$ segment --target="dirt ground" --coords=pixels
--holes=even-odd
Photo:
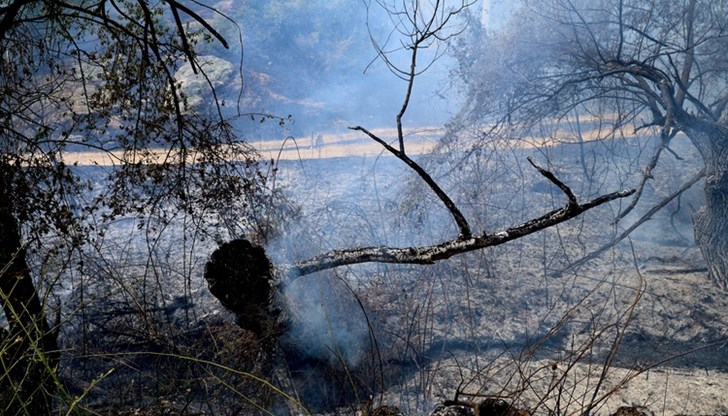
[[[394,388],[389,395],[414,414],[423,414],[422,401],[425,395],[411,392],[427,390],[432,403],[454,399],[456,390],[475,400],[490,395],[504,397],[524,408],[536,410],[535,414],[580,414],[591,399],[596,399],[595,414],[612,415],[620,406],[643,406],[656,415],[728,415],[728,302],[723,294],[717,293],[702,268],[684,263],[683,258],[699,258],[696,249],[689,249],[679,261],[664,262],[651,259],[633,273],[623,271],[618,280],[600,283],[578,290],[580,300],[563,309],[555,304],[550,307],[554,317],[572,316],[563,326],[564,334],[537,333],[525,343],[518,334],[532,332],[535,324],[529,324],[528,312],[512,309],[504,299],[499,305],[507,310],[500,313],[491,311],[493,317],[480,320],[464,330],[457,323],[441,330],[443,339],[449,337],[449,347],[442,348],[445,353],[401,384],[411,389]],[[497,282],[499,298],[507,294],[515,299],[532,299],[544,290],[526,281],[527,277],[517,281]],[[549,320],[549,314],[532,303],[531,318],[558,327],[558,320]],[[503,348],[485,346],[493,343],[493,333],[499,334]],[[471,299],[489,296],[473,287]],[[608,318],[595,315],[606,311],[616,312]],[[482,340],[478,342],[458,345],[457,340]],[[610,361],[609,355],[613,345],[619,346]],[[644,279],[643,290],[637,286],[637,279]],[[475,327],[475,335],[466,329]],[[596,318],[586,323],[586,316]],[[634,303],[638,292],[642,296]],[[575,278],[576,285],[584,284]]]
[[[428,267],[387,268],[388,272],[371,275],[368,268],[345,269],[338,275],[350,282],[379,323],[380,347],[386,351],[384,360],[396,374],[378,399],[382,404],[400,407],[408,415],[426,415],[439,402],[471,394],[474,400],[487,396],[503,397],[538,414],[580,414],[594,401],[591,414],[612,415],[620,406],[643,406],[655,415],[728,415],[728,298],[709,279],[700,252],[692,240],[689,203],[669,206],[622,242],[596,259],[556,277],[553,273],[601,246],[620,231],[610,223],[615,208],[602,207],[568,223],[484,252],[465,255]],[[401,171],[388,172],[381,157],[375,169],[360,160],[308,166],[308,175],[295,175],[296,187],[307,191],[312,213],[327,211],[326,224],[338,230],[337,238],[373,245],[360,230],[372,230],[379,226],[380,217],[358,212],[362,205],[373,204],[390,209],[413,209],[401,203],[409,197],[405,192],[387,196],[384,178],[401,176]],[[521,171],[518,177],[498,180],[490,200],[500,201],[499,191],[513,199],[513,187],[523,191],[522,203],[529,215],[548,209],[548,200],[558,205],[562,195],[541,189],[539,175],[524,177]],[[424,209],[431,228],[413,230],[421,239],[437,238],[440,222],[448,222]],[[567,170],[556,160],[560,175],[578,191],[578,164]],[[660,200],[670,190],[653,186],[643,198],[645,206]],[[691,172],[683,167],[663,166],[676,185]],[[395,227],[386,232],[390,243],[398,241]],[[358,210],[340,201],[358,197]],[[637,212],[623,222],[625,227],[643,215]],[[601,191],[619,189],[620,184],[607,184]],[[342,223],[359,232],[347,235]],[[324,195],[311,195],[313,189],[324,189]],[[343,183],[358,184],[354,191]],[[401,227],[414,227],[410,221]]]
[[[609,415],[622,405],[644,406],[656,415],[728,415],[728,297],[709,280],[699,251],[692,241],[689,213],[694,207],[685,204],[670,207],[600,257],[556,277],[556,272],[602,245],[621,230],[610,222],[621,206],[604,206],[562,225],[498,247],[464,255],[430,266],[359,266],[337,270],[333,279],[350,285],[324,300],[349,297],[328,309],[338,313],[324,324],[343,323],[334,344],[323,342],[323,349],[333,346],[364,350],[371,346],[367,331],[363,340],[340,334],[361,326],[361,314],[351,312],[360,302],[367,311],[381,354],[368,368],[363,358],[356,373],[383,383],[369,386],[379,404],[397,406],[410,415],[427,415],[439,402],[469,395],[475,400],[487,396],[503,397],[538,414],[579,414],[594,401],[593,414]],[[268,141],[257,145],[265,156],[282,160],[279,179],[285,190],[302,203],[306,224],[300,225],[302,234],[291,234],[287,251],[269,253],[277,263],[343,246],[380,244],[401,245],[442,240],[451,221],[426,190],[412,186],[401,164],[359,133],[304,138],[294,143]],[[526,154],[514,154],[512,159],[503,158],[500,167],[507,175],[484,171],[481,179],[489,186],[469,192],[477,183],[435,176],[463,207],[475,230],[517,223],[560,205],[565,198],[523,163]],[[638,175],[642,165],[635,163],[628,172],[606,169],[598,190],[587,187],[579,169],[572,154],[552,155],[550,149],[534,149],[535,156],[552,156],[554,170],[582,198],[590,192],[603,193],[634,185],[607,181]],[[412,142],[412,155],[431,149],[435,132],[426,132]],[[667,165],[654,174],[671,176],[677,186],[690,170]],[[652,184],[644,205],[656,202],[670,190]],[[94,155],[78,155],[81,164],[94,162]],[[621,157],[617,145],[606,148],[613,158]],[[393,139],[393,130],[378,130],[374,133]],[[350,415],[358,410],[355,405],[340,413]],[[638,212],[624,223],[640,218]],[[221,308],[214,301],[210,309]]]

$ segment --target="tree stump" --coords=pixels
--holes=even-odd
[[[279,320],[280,310],[276,308],[277,303],[274,298],[276,280],[274,276],[272,265],[263,248],[243,239],[238,239],[223,244],[213,253],[205,268],[205,277],[210,291],[221,303],[224,307],[237,315],[237,323],[241,328],[252,331],[260,340],[268,339],[280,332],[280,324]]]

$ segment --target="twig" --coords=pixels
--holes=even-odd
[[[564,269],[554,274],[555,276],[559,276],[569,270],[574,269],[591,260],[599,256],[606,251],[613,247],[632,233],[637,228],[652,217],[655,213],[661,209],[671,201],[691,187],[699,180],[705,176],[705,168],[702,168],[699,172],[672,194],[668,196],[654,206],[637,221],[617,237],[605,245],[574,262]]]
[[[566,195],[569,200],[569,204],[578,205],[576,197],[570,188],[562,182],[551,172],[542,168],[534,163],[530,156],[528,156],[527,159],[530,164],[536,169],[537,169],[540,174],[548,179],[553,183],[559,187]]]
[[[349,129],[362,132],[384,147],[387,150],[406,164],[420,176],[443,203],[453,217],[458,227],[460,235],[459,238],[464,240],[472,237],[472,232],[468,223],[464,216],[447,194],[446,194],[429,174],[418,164],[410,158],[403,152],[390,145],[385,141],[366,129],[360,126],[349,127]]]
[[[669,147],[669,143],[673,137],[677,134],[677,130],[671,130],[668,134],[667,129],[663,129],[659,142],[652,157],[646,166],[635,196],[627,207],[623,211],[619,213],[615,219],[615,223],[620,221],[632,211],[639,201],[643,192],[645,186],[648,180],[653,178],[652,172],[656,167],[663,149],[672,152],[678,160],[679,158]]]

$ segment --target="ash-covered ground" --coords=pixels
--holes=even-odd
[[[55,287],[64,306],[62,344],[66,350],[61,372],[71,394],[84,394],[84,403],[95,410],[162,406],[178,413],[229,414],[259,410],[240,403],[250,400],[283,415],[291,411],[265,383],[281,386],[314,413],[357,414],[371,397],[373,406],[396,406],[409,415],[426,415],[442,400],[474,400],[497,396],[537,414],[580,414],[589,407],[592,414],[611,414],[622,405],[644,406],[659,415],[728,413],[728,298],[708,278],[704,262],[692,239],[690,212],[701,205],[700,183],[669,204],[617,245],[575,269],[567,267],[615,238],[697,171],[694,151],[683,141],[672,145],[683,160],[666,158],[666,165],[659,167],[636,209],[617,225],[612,220],[630,201],[615,201],[551,229],[502,245],[425,266],[359,265],[282,282],[280,288],[291,314],[290,329],[280,337],[285,351],[284,371],[268,368],[282,362],[234,324],[235,319],[210,295],[203,277],[204,265],[217,245],[214,236],[199,237],[183,215],[154,229],[153,220],[141,227],[132,219],[115,222],[95,244],[96,260]],[[278,167],[277,183],[302,209],[265,248],[274,264],[280,266],[333,249],[373,245],[406,246],[438,243],[456,235],[454,223],[431,192],[397,159],[383,154],[377,157],[352,157],[283,161]],[[650,158],[650,139],[628,143],[587,143],[598,157],[582,164],[579,147],[517,148],[494,156],[485,152],[477,162],[456,163],[458,154],[416,156],[463,210],[475,232],[494,232],[545,213],[567,202],[563,194],[525,162],[529,155],[571,187],[580,200],[637,185],[644,165],[627,157],[639,152]],[[245,374],[276,374],[261,383]],[[111,369],[115,370],[94,385],[97,376]],[[208,362],[221,364],[211,372]]]
[[[663,180],[648,181],[641,201],[630,215],[615,226],[613,218],[630,201],[617,201],[564,224],[505,245],[456,257],[432,266],[363,265],[340,269],[325,276],[305,277],[296,282],[295,297],[308,290],[338,294],[315,299],[316,314],[300,306],[301,324],[322,328],[327,337],[314,337],[318,352],[337,351],[359,376],[372,378],[363,383],[376,404],[399,406],[406,414],[426,414],[439,402],[456,399],[478,401],[487,396],[502,397],[537,414],[573,414],[591,407],[594,414],[611,414],[621,406],[645,406],[656,414],[723,414],[728,412],[728,299],[707,276],[705,265],[692,239],[691,211],[701,207],[700,183],[672,201],[623,240],[597,258],[570,270],[567,266],[609,242],[643,216],[651,206],[672,193],[695,172],[695,155],[685,142],[673,145],[683,160],[669,158],[654,174]],[[304,245],[289,244],[286,254],[298,258],[335,248],[368,245],[402,246],[440,242],[455,235],[454,224],[437,200],[394,157],[350,158],[305,161],[283,166],[281,179],[304,204],[304,233],[312,238]],[[582,199],[635,186],[640,178],[639,164],[626,169],[620,159],[634,150],[595,142],[590,150],[609,149],[605,165],[591,164],[592,177],[587,179],[574,147],[514,151],[482,174],[480,183],[467,183],[465,174],[439,177],[475,225],[493,231],[514,225],[565,204],[566,197],[524,162],[527,154],[548,166]],[[650,157],[647,141],[633,145]],[[348,413],[364,403],[361,396]],[[479,195],[467,195],[468,188],[479,191]],[[423,157],[423,163],[438,163]]]

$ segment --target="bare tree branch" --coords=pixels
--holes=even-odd
[[[419,44],[417,43],[413,46],[411,56],[410,71],[408,75],[407,88],[405,96],[400,110],[396,117],[397,131],[398,132],[399,148],[400,153],[405,154],[404,136],[402,126],[402,119],[408,107],[412,92],[416,75],[417,52],[419,48]]]
[[[572,263],[566,268],[555,274],[560,275],[570,270],[574,269],[599,256],[629,236],[637,228],[652,217],[657,212],[675,198],[684,192],[705,176],[705,168],[703,168],[686,182],[676,191],[666,197],[653,207],[638,220],[618,236],[608,243],[603,246]]]
[[[381,145],[387,150],[406,164],[420,176],[443,203],[453,217],[459,229],[460,239],[467,239],[472,237],[472,232],[468,223],[464,216],[451,199],[440,187],[430,175],[418,164],[410,158],[402,151],[398,150],[390,145],[385,141],[366,129],[360,126],[350,127],[350,130],[361,131]]]
[[[405,154],[405,147],[402,123],[402,119],[408,108],[413,90],[415,78],[435,62],[441,55],[438,42],[444,42],[464,31],[467,25],[451,33],[448,31],[450,19],[459,14],[473,4],[473,1],[461,1],[460,5],[453,7],[448,7],[447,2],[439,0],[430,5],[432,11],[422,10],[418,1],[413,1],[410,7],[403,1],[401,5],[402,10],[383,1],[379,0],[376,2],[387,12],[394,23],[394,30],[408,40],[401,40],[401,49],[411,51],[407,68],[400,67],[389,58],[390,51],[384,49],[389,39],[381,47],[370,30],[369,35],[378,57],[382,60],[392,73],[407,83],[406,93],[399,111],[396,116],[400,153]],[[418,52],[423,49],[427,49],[434,44],[438,46],[437,51],[425,67],[418,70]]]
[[[679,83],[680,87],[677,92],[676,101],[682,107],[687,93],[689,95],[688,86],[690,76],[694,63],[695,44],[694,37],[694,24],[696,0],[690,0],[686,13],[687,13],[685,20],[687,32],[683,67],[679,75],[674,78]],[[672,61],[671,56],[669,61]]]
[[[616,216],[614,222],[617,223],[627,216],[632,211],[639,201],[646,185],[647,181],[654,178],[653,171],[656,167],[663,150],[670,150],[668,146],[671,140],[677,134],[677,130],[671,129],[668,133],[668,128],[664,128],[661,133],[660,140],[653,155],[645,168],[634,198],[632,200],[630,204]]]
[[[566,195],[569,201],[569,205],[578,205],[577,200],[571,189],[558,179],[555,176],[552,172],[546,170],[535,164],[530,156],[526,158],[530,164],[541,174],[548,179],[553,183],[559,187]]]
[[[491,235],[486,234],[466,239],[457,238],[436,245],[417,247],[397,247],[375,246],[350,249],[334,250],[296,264],[288,268],[287,277],[291,279],[320,271],[342,266],[372,262],[403,264],[432,264],[436,261],[446,259],[459,254],[505,243],[553,226],[573,218],[588,210],[610,201],[632,195],[635,190],[623,190],[598,197],[583,204],[568,204],[563,207],[526,222]]]
[[[408,87],[402,106],[397,116],[399,150],[365,128],[360,126],[350,127],[351,130],[362,132],[381,145],[419,175],[443,203],[454,219],[459,229],[459,237],[435,245],[415,247],[398,247],[376,246],[335,250],[314,257],[296,264],[282,267],[289,279],[340,266],[372,262],[406,264],[430,264],[459,254],[505,243],[547,228],[576,217],[585,211],[610,201],[632,195],[636,190],[625,190],[601,196],[580,205],[572,190],[549,171],[540,167],[529,157],[528,161],[546,178],[560,188],[568,199],[567,205],[521,224],[493,234],[484,232],[474,237],[467,221],[459,209],[448,195],[423,168],[406,155],[402,130],[401,119],[407,109],[410,99],[414,80],[417,75],[416,67],[417,51],[426,46],[432,36],[437,39],[445,24],[454,13],[450,14],[437,23],[434,17],[421,23],[422,27],[418,27],[418,10],[404,12],[414,28],[410,35],[412,44],[405,47],[411,50],[409,71],[400,70],[395,73],[404,74]],[[376,47],[378,54],[390,65],[383,48]],[[397,16],[402,15],[389,12]]]

